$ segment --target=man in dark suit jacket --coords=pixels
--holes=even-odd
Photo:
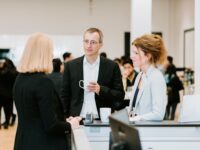
[[[113,110],[117,108],[124,99],[124,92],[123,88],[122,79],[119,67],[116,63],[108,59],[99,56],[99,51],[102,46],[103,42],[102,38],[103,38],[102,32],[96,28],[90,28],[84,32],[84,36],[84,40],[83,40],[85,55],[66,63],[65,66],[63,78],[62,99],[64,104],[66,116],[75,116],[79,115],[85,118],[87,113],[92,113],[96,118],[100,118],[99,111],[99,107],[109,107]],[[80,87],[80,85],[83,79],[84,81],[83,83],[89,82],[88,86],[84,89]]]

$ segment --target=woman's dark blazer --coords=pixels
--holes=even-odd
[[[16,80],[13,91],[15,101],[19,120],[18,121],[18,126],[16,135],[15,140],[14,150],[68,150],[67,136],[71,132],[71,127],[69,123],[65,122],[64,116],[58,94],[57,94],[53,84],[51,80],[47,78],[47,76],[43,73],[27,73],[23,74],[19,74]]]

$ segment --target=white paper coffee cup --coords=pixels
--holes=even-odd
[[[101,108],[100,109],[100,114],[101,120],[104,124],[105,123],[109,122],[109,118],[108,118],[111,113],[111,108],[105,108],[107,107],[103,108],[105,107]]]

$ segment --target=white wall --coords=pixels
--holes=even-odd
[[[178,42],[173,44],[175,45],[174,48],[175,48],[174,51],[176,51],[176,55],[175,55],[177,59],[176,63],[180,65],[180,67],[183,63],[183,47],[184,43],[183,42],[184,30],[195,27],[194,26],[194,0],[175,0],[177,1],[171,0],[171,5],[174,5],[174,13],[176,14],[171,14],[171,16],[175,16],[173,18],[173,27],[175,30],[174,35],[172,32],[172,36],[179,40],[175,41]],[[190,50],[193,51],[195,50]],[[195,60],[190,60],[193,61]]]
[[[82,46],[82,36],[78,36],[74,35],[72,36],[58,35],[54,35],[50,37],[53,39],[54,43],[54,57],[57,58],[61,58],[62,60],[62,54],[67,50],[70,52],[72,52],[74,57],[78,56],[83,55]],[[24,47],[28,37],[28,35],[0,35],[0,48],[10,49],[10,53],[6,56],[13,60],[13,61],[16,65],[19,62],[23,52]],[[75,51],[72,51],[73,50]]]
[[[200,35],[200,2],[199,0],[195,0],[195,92],[196,94],[200,94],[200,41],[199,43]]]
[[[131,43],[134,40],[138,37],[143,35],[144,34],[151,33],[152,25],[152,0],[131,0]]]
[[[170,21],[169,14],[169,1],[167,0],[152,0],[152,31],[155,32],[162,32],[163,39],[165,43],[166,49],[167,47],[168,51],[170,51],[169,36]]]
[[[161,31],[163,34],[163,38],[165,42],[166,46],[168,50],[168,54],[174,57],[174,61],[177,66],[179,67],[183,67],[183,36],[184,30],[194,27],[194,0],[152,0],[153,6],[152,15],[152,31]]]
[[[98,27],[103,31],[104,35],[104,46],[101,50],[107,52],[109,57],[112,58],[118,57],[124,54],[124,31],[130,31],[130,0],[5,0],[0,0],[0,35],[28,35],[33,32],[39,31],[47,33],[53,35],[66,35],[73,36],[71,35],[81,36],[86,29],[92,26]],[[88,4],[91,1],[92,5]]]
[[[82,36],[84,30],[91,26],[96,26],[103,30],[104,34],[104,46],[101,50],[107,52],[109,57],[112,58],[118,57],[124,54],[124,31],[130,31],[131,15],[130,6],[131,8],[130,0],[0,0],[0,35],[28,35],[33,32],[40,31],[56,36]],[[163,38],[169,54],[174,57],[175,64],[179,67],[183,67],[183,31],[194,26],[194,0],[152,0],[152,31],[161,31],[163,34]],[[70,50],[67,46],[65,50],[74,51],[77,55],[78,51],[83,51],[78,49]],[[89,4],[89,1],[93,1],[91,8]],[[145,27],[145,24],[140,25]]]

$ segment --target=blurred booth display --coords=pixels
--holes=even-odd
[[[194,69],[194,37],[195,39],[194,34],[194,28],[190,28],[185,30],[184,29],[184,34],[183,49],[183,59],[184,67]]]
[[[194,87],[195,89],[194,84],[194,71],[191,69],[186,69],[184,73],[184,83],[183,81],[185,89],[184,92],[185,95],[190,95],[194,94],[194,89],[195,91]]]
[[[8,53],[9,53],[10,49],[6,48],[0,48],[0,59],[2,59],[6,58]]]
[[[194,86],[194,71],[190,68],[177,68],[177,74],[179,78],[182,82],[184,86],[184,95],[189,95],[194,94],[195,87]]]

